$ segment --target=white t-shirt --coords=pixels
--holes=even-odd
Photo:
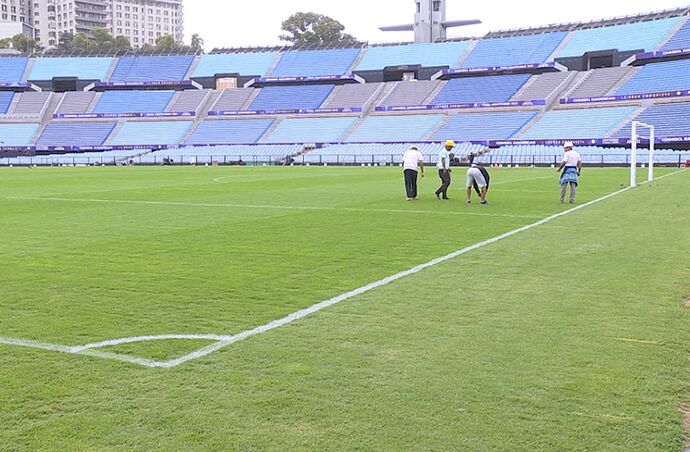
[[[450,166],[450,156],[448,151],[445,148],[439,152],[437,167],[439,169],[448,169]],[[443,159],[445,159],[445,168],[443,164],[443,163]]]
[[[565,163],[565,166],[570,166],[575,167],[581,161],[581,157],[579,153],[573,150],[570,150],[565,152],[563,157],[562,162]]]
[[[409,149],[411,150],[406,151],[403,157],[403,166],[404,170],[413,170],[417,171],[419,164],[423,162],[423,157],[421,153],[417,150]]]

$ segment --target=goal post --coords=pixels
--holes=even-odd
[[[640,137],[638,134],[638,129],[647,129],[649,132],[649,151],[648,174],[648,182],[652,182],[654,179],[654,162],[655,140],[655,126],[638,121],[632,121],[632,127],[631,142],[632,148],[630,160],[631,171],[630,176],[630,187],[637,187],[637,161],[638,139]]]

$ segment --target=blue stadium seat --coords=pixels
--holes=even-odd
[[[408,65],[421,65],[425,67],[440,67],[447,66],[453,68],[457,67],[460,59],[465,53],[471,41],[462,41],[460,42],[453,42],[426,44],[416,44],[370,47],[366,49],[366,53],[356,69],[358,71],[379,70],[389,66]]]
[[[366,118],[362,123],[347,139],[348,142],[409,142],[421,140],[438,125],[444,119],[444,115],[398,115],[396,116],[371,116]]]
[[[291,109],[315,109],[320,107],[329,96],[335,85],[298,85],[296,86],[270,86],[262,88],[261,91],[250,106],[250,110],[268,110]]]
[[[125,124],[111,141],[112,145],[169,145],[180,144],[184,136],[192,125],[193,121],[172,121],[136,122],[130,121]]]
[[[245,53],[202,55],[198,64],[193,73],[193,78],[206,77],[211,77],[217,74],[232,74],[265,76],[266,75],[276,57],[277,52],[259,52],[255,53]]]
[[[497,112],[460,114],[452,116],[449,121],[431,138],[435,140],[443,140],[452,139],[458,141],[476,141],[496,139],[508,139],[512,137],[527,123],[535,117],[537,113],[532,111],[527,111],[523,112]]]
[[[674,35],[662,48],[661,50],[674,50],[681,49],[690,48],[690,21],[686,21],[683,25]]]
[[[510,75],[458,78],[450,80],[447,84],[432,101],[432,104],[437,105],[471,102],[500,102],[509,101],[530,78],[530,74],[516,74]]]
[[[32,144],[33,139],[39,128],[39,124],[32,123],[16,124],[5,123],[0,125],[0,146],[28,146]]]
[[[273,71],[271,75],[276,77],[289,76],[315,76],[338,75],[345,74],[352,65],[361,50],[362,49],[334,49],[332,50],[310,51],[289,51],[282,54],[279,63]]]
[[[683,90],[690,88],[690,60],[677,60],[666,62],[656,63],[645,65],[616,92],[617,95],[621,95],[651,92],[657,92]]]
[[[112,82],[136,82],[159,81],[180,81],[184,79],[194,60],[194,56],[188,55],[186,56],[166,56],[126,57],[120,58],[116,67],[109,81]]]
[[[93,112],[96,113],[159,113],[164,112],[174,95],[175,91],[108,91],[103,93]]]
[[[200,122],[186,142],[186,144],[249,144],[256,143],[271,126],[275,120],[272,119],[239,119],[235,120],[209,120]]]
[[[40,147],[57,146],[61,147],[88,146],[98,146],[103,144],[117,124],[113,122],[92,122],[90,123],[52,123],[48,124],[37,141],[36,145]]]
[[[0,58],[0,83],[7,84],[21,82],[28,63],[28,58],[22,58],[6,57],[4,58]]]
[[[690,133],[690,103],[676,103],[672,104],[662,104],[650,106],[637,116],[636,120],[655,126],[655,134],[659,137],[682,136],[688,136]],[[626,138],[631,137],[631,125],[628,124],[616,134],[617,137]]]
[[[469,56],[461,66],[465,68],[474,68],[492,66],[506,66],[533,63],[539,63],[546,62],[568,34],[567,32],[557,32],[501,38],[487,39],[480,40]]]
[[[92,57],[94,58],[79,58],[75,57],[65,58],[39,58],[35,59],[30,75],[28,79],[34,81],[52,80],[55,77],[77,77],[82,80],[104,80],[113,61],[113,58]]]
[[[568,139],[591,138],[604,138],[615,127],[632,114],[636,108],[632,106],[624,107],[598,108],[556,110],[547,112],[544,117],[526,131],[519,139]]]
[[[335,142],[340,140],[342,136],[355,122],[357,118],[347,117],[340,117],[336,118],[291,118],[285,119],[272,131],[270,135],[261,141],[265,143],[312,143]]]
[[[663,39],[671,32],[678,22],[679,18],[672,18],[603,27],[593,28],[576,31],[571,41],[558,54],[559,58],[579,56],[587,52],[599,50],[617,49],[621,51],[641,50],[648,51],[655,50]]]
[[[7,113],[12,102],[15,94],[11,91],[0,91],[0,115],[3,115]]]
[[[176,163],[189,164],[203,164],[215,161],[224,162],[235,162],[241,159],[246,163],[255,164],[266,162],[274,162],[287,156],[299,153],[304,148],[299,144],[279,144],[275,145],[237,145],[203,146],[186,147],[175,149],[166,149],[134,158],[135,163],[153,164],[162,162],[164,158],[172,158]]]

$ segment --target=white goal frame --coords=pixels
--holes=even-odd
[[[654,162],[655,140],[655,126],[638,121],[633,121],[632,124],[631,140],[632,148],[630,162],[631,171],[630,176],[630,187],[637,187],[637,161],[638,139],[640,137],[638,134],[638,128],[649,129],[649,151],[648,174],[648,182],[652,182],[654,179]]]

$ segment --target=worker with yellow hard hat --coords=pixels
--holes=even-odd
[[[450,152],[455,148],[455,141],[447,140],[444,147],[439,153],[437,165],[439,176],[441,180],[441,186],[435,193],[436,198],[445,200],[449,199],[447,194],[449,186],[451,185],[451,170],[450,166],[451,162]]]

